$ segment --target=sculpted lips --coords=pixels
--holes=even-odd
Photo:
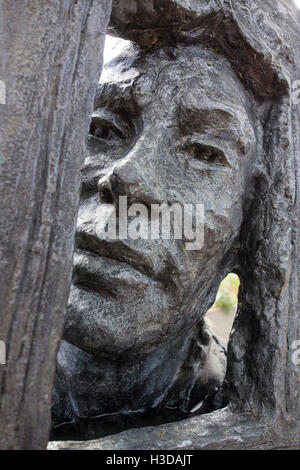
[[[164,245],[160,239],[154,240],[139,239],[135,240],[129,238],[125,240],[115,239],[104,239],[100,237],[97,225],[101,217],[105,217],[105,211],[101,210],[98,199],[91,200],[88,207],[82,206],[86,210],[82,210],[77,226],[76,239],[76,250],[74,260],[73,280],[75,284],[92,290],[99,293],[109,295],[113,297],[123,293],[129,289],[142,290],[151,283],[158,282],[163,288],[176,289],[176,277],[180,268],[176,262],[176,245],[173,254]]]
[[[78,228],[76,235],[76,249],[74,261],[75,273],[82,272],[84,266],[86,266],[85,272],[91,272],[93,276],[104,277],[101,273],[100,264],[107,269],[107,276],[110,272],[113,266],[120,269],[118,276],[122,273],[121,280],[121,284],[128,283],[124,272],[128,273],[128,278],[132,278],[133,285],[137,284],[135,277],[139,274],[141,280],[155,280],[164,284],[166,279],[166,265],[171,263],[166,263],[165,255],[163,251],[161,241],[157,240],[109,240],[99,239],[94,230],[84,227],[84,229]],[[79,275],[80,283],[84,282],[83,276]],[[111,275],[111,282],[117,276],[114,270],[115,275]]]
[[[76,249],[74,256],[73,282],[81,286],[102,294],[106,294],[112,297],[116,297],[123,292],[132,289],[145,289],[149,284],[149,278],[130,265],[124,262],[116,260],[90,252]]]

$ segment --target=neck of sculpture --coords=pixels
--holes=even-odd
[[[220,379],[208,375],[209,362],[216,346],[224,356],[222,349],[205,327],[201,324],[158,348],[151,354],[143,358],[114,361],[93,356],[64,341],[60,349],[55,384],[53,413],[54,417],[54,439],[86,438],[87,434],[90,439],[112,433],[141,424],[145,425],[145,420],[152,424],[181,418],[219,386]],[[74,366],[70,368],[70,357]]]

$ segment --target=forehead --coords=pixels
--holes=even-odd
[[[120,101],[133,100],[141,110],[150,103],[159,101],[159,108],[170,115],[180,109],[180,120],[198,111],[208,112],[207,120],[214,115],[217,122],[219,119],[239,121],[243,114],[243,120],[251,114],[252,105],[248,94],[227,60],[201,45],[180,46],[169,55],[168,51],[156,50],[148,52],[142,51],[136,46],[126,41],[120,40],[110,52],[106,61],[100,83],[105,91],[103,98],[108,97],[111,105]]]

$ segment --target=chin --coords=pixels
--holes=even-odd
[[[93,355],[110,356],[116,359],[125,354],[127,357],[140,355],[144,356],[153,352],[158,345],[168,340],[168,331],[173,330],[179,318],[181,318],[180,324],[182,323],[182,316],[170,306],[168,297],[161,292],[153,303],[154,291],[147,296],[139,297],[129,290],[127,300],[114,298],[105,293],[95,292],[84,287],[73,285],[71,289],[64,332],[64,339],[75,346]],[[178,324],[178,332],[182,327]]]

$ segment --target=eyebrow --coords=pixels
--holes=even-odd
[[[96,94],[94,102],[94,110],[102,107],[106,107],[112,110],[113,112],[118,113],[131,115],[137,112],[136,108],[136,104],[133,99],[132,93],[130,93],[131,99],[130,103],[128,100],[128,87],[132,90],[133,88],[131,84],[124,82],[105,82],[99,84]],[[126,89],[127,93],[124,93],[124,89]]]
[[[230,141],[244,154],[252,147],[256,140],[253,124],[247,112],[243,109],[229,105],[221,106],[214,102],[211,107],[207,106],[200,108],[192,108],[184,106],[178,107],[178,124],[183,136],[187,137],[196,134],[204,136]]]
[[[228,129],[233,130],[237,126],[233,126],[234,121],[240,122],[237,113],[228,111],[220,108],[194,108],[178,107],[177,117],[180,129],[184,134],[197,133],[203,133],[213,128],[217,132],[228,131]],[[237,137],[241,137],[238,134]]]

